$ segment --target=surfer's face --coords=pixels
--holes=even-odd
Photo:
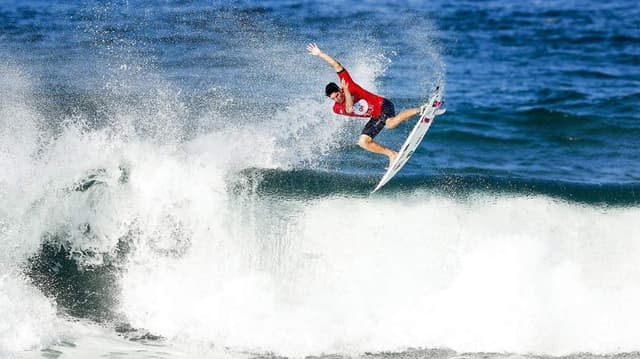
[[[333,92],[329,97],[333,100],[338,103],[343,103],[344,101],[344,96],[341,91],[335,91],[337,92]]]

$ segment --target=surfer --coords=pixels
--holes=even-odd
[[[325,89],[325,95],[334,101],[333,111],[338,114],[353,117],[370,118],[364,127],[358,140],[358,145],[368,151],[385,155],[389,158],[390,167],[398,153],[374,141],[375,137],[385,128],[392,129],[416,115],[424,112],[425,106],[403,110],[399,114],[395,114],[395,106],[391,101],[381,96],[372,93],[364,89],[353,81],[349,73],[337,60],[325,53],[314,42],[307,45],[308,52],[313,56],[317,56],[324,60],[335,69],[342,87],[333,82],[329,83]]]

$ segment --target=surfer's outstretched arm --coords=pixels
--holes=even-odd
[[[307,47],[308,52],[312,55],[317,56],[321,58],[331,65],[336,71],[337,72],[343,71],[343,67],[339,62],[329,55],[321,51],[319,47],[318,47],[316,43],[309,43]]]

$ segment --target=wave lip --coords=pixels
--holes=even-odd
[[[458,198],[463,198],[474,194],[495,195],[520,195],[524,196],[541,195],[577,203],[611,206],[640,206],[640,185],[635,181],[624,183],[600,183],[557,181],[526,177],[506,177],[488,174],[484,175],[470,174],[468,175],[399,175],[389,183],[389,188],[380,194],[385,197],[415,191],[429,191]],[[350,197],[368,196],[377,179],[374,176],[312,170],[247,169],[241,173],[244,180],[230,183],[230,188],[239,193],[239,184],[253,183],[257,193],[267,196],[277,196],[306,199],[339,195]],[[473,172],[480,171],[476,168]]]

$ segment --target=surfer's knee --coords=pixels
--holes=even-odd
[[[360,135],[359,139],[358,140],[358,145],[363,148],[367,148],[371,143],[373,140],[372,138],[366,135]]]
[[[385,123],[385,128],[390,129],[392,129],[398,126],[398,121],[396,120],[396,116],[394,116],[388,118]]]

